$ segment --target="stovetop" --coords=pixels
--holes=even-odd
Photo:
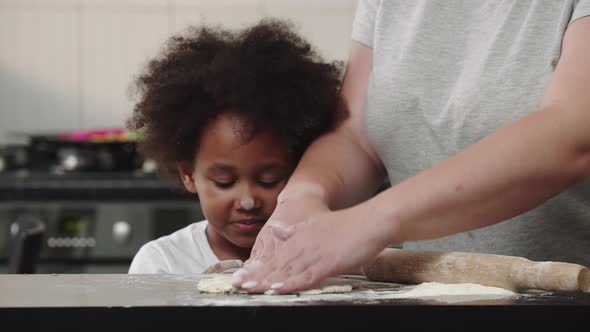
[[[62,200],[66,199],[81,200],[118,200],[122,199],[141,200],[151,199],[168,200],[195,200],[195,195],[186,192],[179,184],[163,179],[154,174],[137,173],[129,172],[75,173],[55,174],[39,172],[5,172],[0,174],[0,200]]]

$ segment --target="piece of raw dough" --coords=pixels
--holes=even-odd
[[[320,287],[298,292],[298,294],[305,295],[313,295],[333,293],[348,293],[352,291],[353,285],[349,284],[343,285],[332,285],[326,284],[328,285],[320,286]],[[271,290],[264,293],[267,294],[275,294]]]
[[[244,291],[236,288],[232,286],[232,276],[228,274],[220,274],[207,278],[203,278],[198,282],[197,289],[202,292],[211,293],[247,293]],[[329,278],[315,288],[299,292],[297,293],[304,295],[312,295],[330,293],[346,293],[351,292],[354,287],[358,287],[361,282],[334,278]],[[272,289],[264,293],[270,295],[277,295]]]
[[[390,298],[419,298],[430,297],[453,296],[475,296],[508,297],[517,296],[515,292],[505,289],[497,287],[493,287],[470,283],[448,284],[433,282],[427,282],[418,285],[406,292],[402,292],[391,295]]]
[[[232,276],[228,274],[224,275],[220,274],[209,278],[204,278],[199,281],[197,285],[197,289],[202,292],[211,293],[247,293],[232,286]]]

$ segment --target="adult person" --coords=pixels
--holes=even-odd
[[[590,183],[585,181],[590,171],[590,0],[544,1],[523,0],[501,1],[384,1],[366,0],[359,2],[353,27],[352,44],[341,93],[349,115],[336,130],[315,141],[306,152],[290,180],[279,196],[277,208],[257,238],[251,258],[242,269],[234,273],[234,285],[254,293],[271,288],[283,293],[313,286],[326,277],[346,272],[367,262],[391,243],[402,243],[410,249],[479,252],[520,256],[535,260],[555,260],[590,265]],[[375,191],[388,174],[392,187],[374,196]]]

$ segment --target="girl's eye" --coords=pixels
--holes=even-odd
[[[226,182],[211,180],[218,188],[226,189],[231,187],[235,182],[236,181],[230,181]]]

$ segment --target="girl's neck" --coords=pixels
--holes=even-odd
[[[220,235],[216,232],[208,225],[207,225],[205,233],[210,246],[213,252],[219,260],[239,259],[245,262],[250,256],[251,252],[251,248],[242,248],[237,246]]]

